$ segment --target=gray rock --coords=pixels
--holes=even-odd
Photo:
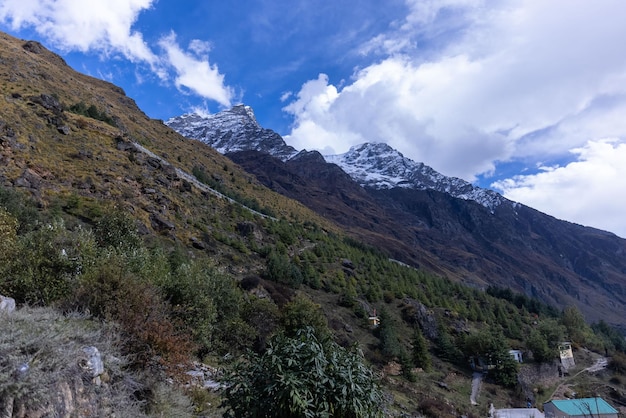
[[[157,230],[158,231],[171,230],[175,229],[175,225],[167,220],[153,213],[150,217],[151,222],[153,229]]]
[[[71,132],[71,131],[70,127],[66,125],[62,125],[57,128],[58,132],[65,135],[69,135]]]
[[[15,301],[13,298],[7,297],[0,295],[0,314],[10,314],[15,311],[16,306]]]
[[[79,362],[80,367],[84,369],[93,378],[95,383],[98,385],[100,384],[100,377],[104,372],[104,367],[103,363],[102,358],[99,351],[96,347],[92,346],[87,346],[82,349],[86,357],[80,359]]]

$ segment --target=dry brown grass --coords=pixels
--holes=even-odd
[[[68,414],[86,416],[101,416],[115,414],[122,416],[143,416],[142,404],[134,395],[135,390],[142,386],[136,376],[125,370],[126,361],[120,350],[119,339],[115,328],[92,320],[84,316],[64,316],[49,308],[23,308],[0,318],[0,411],[11,416],[33,416],[64,416]],[[83,346],[96,346],[102,356],[108,381],[99,386],[94,382],[91,375],[80,366],[80,360],[84,358]]]
[[[177,241],[186,245],[193,239],[204,241],[209,253],[222,264],[243,275],[250,273],[249,266],[260,266],[254,255],[240,249],[249,243],[236,232],[237,223],[251,218],[226,200],[202,193],[195,187],[190,191],[183,191],[181,179],[168,179],[164,170],[151,168],[143,155],[117,148],[118,138],[139,143],[176,167],[191,173],[194,166],[203,167],[206,172],[220,179],[222,188],[256,200],[259,205],[290,221],[313,222],[328,230],[337,231],[336,227],[300,204],[267,189],[228,159],[202,143],[184,138],[159,121],[149,119],[121,89],[107,82],[77,73],[63,63],[63,59],[38,46],[0,33],[0,138],[6,130],[10,135],[0,142],[0,184],[11,187],[25,172],[32,172],[40,184],[30,190],[41,206],[56,205],[88,222],[93,222],[101,212],[115,206],[128,212],[143,225],[153,240]],[[42,95],[53,97],[66,108],[80,102],[94,106],[117,122],[117,128],[98,120],[64,111],[47,108],[41,104]],[[174,225],[174,229],[161,231],[153,227],[151,217],[155,214]],[[58,125],[68,126],[70,130],[67,136],[59,131]],[[252,217],[262,232],[264,220]],[[79,203],[69,209],[68,199]],[[272,241],[256,243],[260,246],[271,245]]]

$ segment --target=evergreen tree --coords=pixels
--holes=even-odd
[[[413,334],[412,343],[412,356],[413,362],[416,366],[421,368],[426,371],[430,370],[431,366],[431,359],[430,354],[428,350],[427,342],[420,328],[416,327]]]
[[[534,360],[538,362],[545,362],[550,361],[555,358],[556,354],[556,350],[553,350],[543,334],[539,331],[535,329],[532,329],[526,341],[526,345],[528,349],[532,352]]]
[[[459,360],[462,356],[461,352],[456,346],[451,336],[445,327],[440,326],[437,341],[437,352],[440,358],[446,361],[454,362]]]

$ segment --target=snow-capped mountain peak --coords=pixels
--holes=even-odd
[[[362,186],[378,189],[388,189],[398,187],[425,190],[430,189],[446,193],[465,200],[474,200],[493,211],[498,206],[508,200],[494,191],[476,187],[464,180],[458,178],[445,176],[426,165],[420,162],[416,162],[403,156],[400,152],[383,143],[367,143],[354,146],[346,153],[338,155],[324,155],[326,161],[336,164],[340,167]]]
[[[398,187],[425,190],[430,189],[449,194],[457,198],[476,201],[494,212],[495,208],[508,200],[493,191],[476,187],[470,183],[458,178],[444,176],[425,164],[411,160],[385,143],[365,143],[351,148],[348,152],[338,155],[324,155],[327,162],[336,164],[362,186],[377,189],[388,189]],[[289,160],[299,154],[297,150],[286,144],[281,136],[272,130],[263,128],[258,123],[250,106],[238,105],[231,109],[207,116],[189,114],[169,119],[166,124],[184,136],[202,141],[224,154],[237,151],[254,150],[264,152],[284,161]]]
[[[247,150],[255,150],[265,152],[283,160],[287,160],[297,153],[295,149],[287,145],[279,134],[269,129],[262,128],[258,123],[251,107],[243,105],[237,105],[230,109],[206,116],[190,114],[172,118],[165,122],[169,126],[184,136],[204,142],[223,154]]]

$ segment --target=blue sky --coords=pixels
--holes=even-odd
[[[316,149],[328,154],[345,152],[351,146],[365,142],[386,142],[411,159],[424,162],[445,175],[460,177],[562,219],[607,230],[626,238],[626,52],[622,45],[626,35],[626,4],[621,0],[344,0],[243,0],[236,2],[181,0],[112,0],[87,3],[79,0],[3,0],[0,4],[0,29],[20,38],[37,40],[64,57],[74,69],[119,84],[150,117],[162,119],[193,111],[210,114],[242,102],[252,106],[261,125],[279,132],[296,149]]]

